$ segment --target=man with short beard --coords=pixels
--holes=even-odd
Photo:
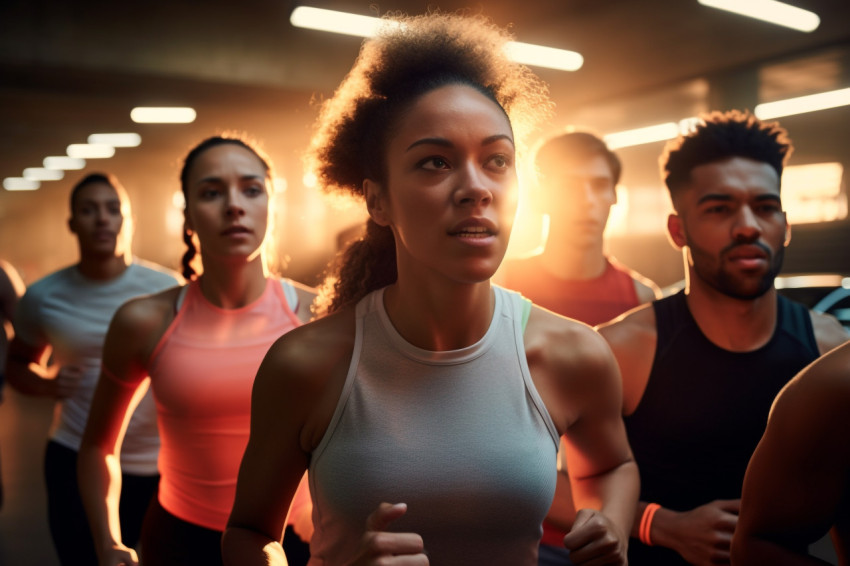
[[[683,291],[634,311],[621,320],[599,327],[618,359],[623,379],[623,409],[628,435],[641,475],[641,497],[631,535],[628,561],[632,566],[653,565],[728,563],[730,543],[736,524],[744,473],[750,457],[762,435],[772,401],[785,383],[810,362],[848,338],[835,318],[815,313],[777,294],[773,281],[781,268],[784,248],[790,240],[790,230],[780,199],[780,175],[793,146],[779,125],[763,123],[746,112],[709,113],[693,131],[669,143],[660,161],[662,176],[669,190],[674,210],[666,223],[672,244],[683,251],[687,283]]]

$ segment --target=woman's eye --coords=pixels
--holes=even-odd
[[[448,161],[440,157],[429,157],[421,162],[421,167],[426,169],[437,170],[447,169],[449,166]]]
[[[498,154],[493,156],[489,159],[489,165],[498,170],[503,170],[507,169],[511,166],[512,162],[509,156],[502,154]]]
[[[500,168],[503,168],[508,166],[508,161],[506,157],[502,155],[498,155],[493,157],[492,162],[495,165]]]

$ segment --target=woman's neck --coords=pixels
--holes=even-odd
[[[416,282],[398,281],[387,288],[384,294],[384,304],[388,315],[396,330],[410,343],[420,348],[431,351],[443,351],[460,349],[473,344],[482,338],[491,324],[494,308],[494,296],[489,280],[480,283],[468,284],[429,285]]]

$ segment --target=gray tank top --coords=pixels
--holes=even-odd
[[[495,312],[489,328],[480,342],[460,350],[437,352],[422,350],[405,341],[393,327],[383,307],[383,289],[371,293],[357,304],[355,347],[343,391],[325,436],[313,453],[309,473],[315,531],[311,544],[311,565],[336,565],[348,562],[357,550],[368,516],[381,502],[408,503],[408,512],[388,530],[420,533],[433,566],[472,565],[536,566],[542,521],[552,502],[555,486],[558,433],[530,378],[523,343],[523,297],[495,286]]]

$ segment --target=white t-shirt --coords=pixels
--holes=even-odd
[[[109,324],[116,310],[130,298],[158,292],[178,284],[177,274],[158,265],[136,259],[117,277],[108,281],[89,280],[74,266],[67,267],[45,277],[31,285],[17,305],[14,322],[17,337],[32,347],[52,346],[53,362],[62,365],[75,364],[83,367],[83,376],[77,391],[61,402],[51,428],[50,439],[74,450],[79,450],[90,407],[100,372],[103,344]],[[149,390],[133,414],[122,445],[121,462],[123,472],[138,475],[156,475],[159,444],[155,406]]]

